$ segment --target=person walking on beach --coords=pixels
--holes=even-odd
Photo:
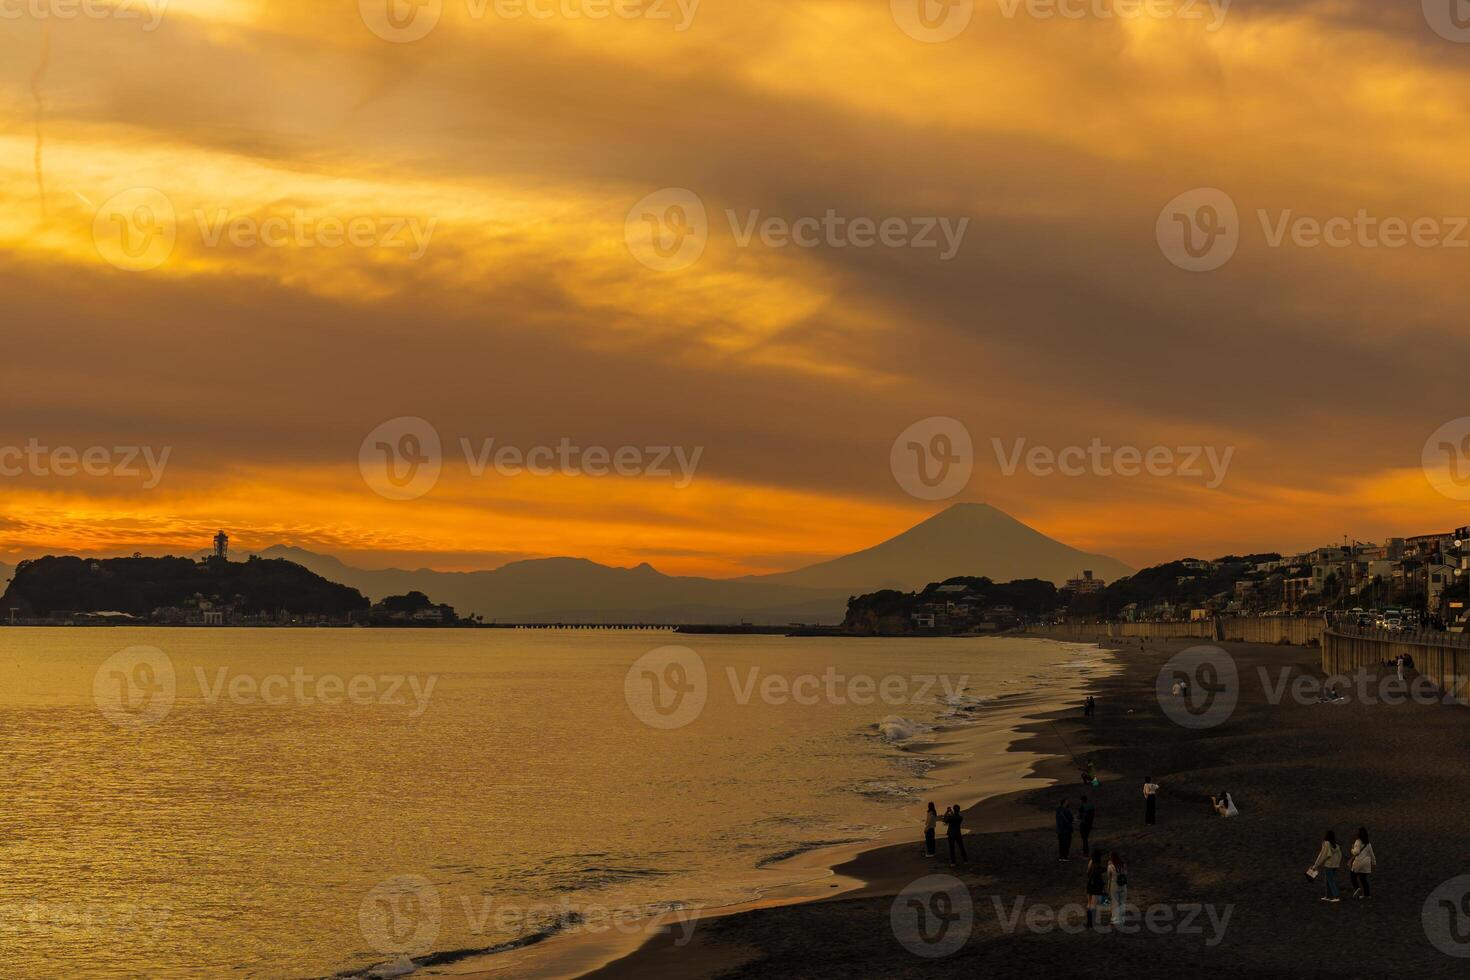
[[[1095,699],[1092,695],[1088,695],[1084,707],[1084,717],[1091,718],[1095,716],[1095,710],[1096,706]]]
[[[1087,795],[1082,795],[1078,811],[1078,831],[1083,852],[1088,853],[1090,848],[1089,841],[1096,815],[1095,807],[1089,802]]]
[[[956,852],[960,858],[968,864],[968,857],[962,835],[963,816],[958,805],[954,805],[947,809],[943,819],[947,826],[947,841],[949,856],[951,866],[957,865]]]
[[[1404,673],[1405,661],[1404,657],[1401,653],[1395,660],[1397,674],[1397,678],[1400,682],[1404,680]]]
[[[1153,780],[1152,776],[1147,776],[1143,788],[1143,793],[1145,800],[1145,824],[1151,826],[1156,824],[1156,804],[1159,787]]]
[[[1115,925],[1121,923],[1125,916],[1128,883],[1127,868],[1119,852],[1115,850],[1110,853],[1107,868],[1107,884],[1112,907],[1111,922]]]
[[[1342,852],[1336,841],[1335,832],[1330,829],[1325,832],[1317,857],[1310,870],[1319,870],[1326,884],[1326,894],[1321,900],[1337,904],[1340,900],[1337,879],[1337,872],[1342,860]]]
[[[1350,871],[1350,879],[1354,887],[1353,897],[1361,899],[1371,898],[1370,876],[1376,867],[1376,858],[1366,828],[1361,827],[1351,848]]]
[[[935,804],[931,801],[927,805],[924,823],[924,834],[925,856],[931,858],[936,857],[936,834],[937,816]]]
[[[1070,858],[1070,849],[1073,832],[1073,815],[1068,805],[1068,801],[1063,799],[1057,809],[1055,815],[1058,844],[1058,857],[1059,863],[1068,862]]]
[[[1094,928],[1105,891],[1106,872],[1100,849],[1092,851],[1086,872],[1086,894],[1087,898],[1086,915],[1086,923],[1089,930]]]

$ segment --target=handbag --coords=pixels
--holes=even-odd
[[[1306,869],[1305,874],[1308,879],[1314,881],[1318,878],[1319,872],[1316,867]]]

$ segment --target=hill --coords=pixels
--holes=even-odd
[[[287,612],[298,615],[342,617],[370,605],[358,590],[328,580],[299,565],[285,560],[253,559],[247,562],[198,561],[188,558],[120,558],[95,560],[76,557],[47,557],[19,563],[8,588],[0,599],[0,610],[17,609],[19,617],[46,617],[57,612],[117,611],[146,619],[155,609],[186,605],[196,596],[221,600],[247,612]]]
[[[1129,574],[1130,568],[1115,560],[1070,548],[985,505],[963,504],[951,507],[908,531],[865,551],[789,573],[726,579],[665,575],[647,564],[621,569],[578,558],[551,558],[515,562],[494,570],[467,572],[355,568],[333,557],[288,546],[269,547],[262,556],[293,561],[329,579],[348,584],[374,599],[418,590],[456,607],[462,615],[477,613],[493,622],[639,622],[721,624],[745,621],[767,624],[842,622],[849,597],[890,588],[911,592],[959,576],[986,577],[998,582],[1038,578],[1058,585],[1087,567],[1106,580]]]
[[[753,581],[859,593],[888,589],[916,592],[931,583],[959,576],[985,577],[997,582],[1038,579],[1061,585],[1087,568],[1109,581],[1130,575],[1133,569],[1110,557],[1082,552],[1046,536],[987,504],[963,503],[952,506],[907,531],[866,550],[795,571],[759,577]]]
[[[817,590],[745,581],[664,575],[646,563],[632,568],[617,568],[578,558],[552,558],[514,562],[495,570],[467,572],[392,569],[374,570],[354,568],[333,557],[279,545],[262,552],[263,556],[291,559],[331,579],[349,584],[375,599],[418,590],[456,607],[462,615],[478,613],[488,621],[539,622],[644,622],[718,624],[746,620],[766,623],[839,622],[849,594],[838,589]]]

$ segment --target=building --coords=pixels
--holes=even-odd
[[[1284,591],[1284,601],[1287,608],[1292,609],[1299,608],[1312,590],[1313,578],[1309,577],[1286,578],[1283,583]]]
[[[1066,588],[1076,594],[1092,594],[1102,592],[1107,584],[1101,579],[1095,578],[1092,570],[1083,570],[1080,578],[1071,579],[1067,581]]]
[[[227,534],[221,529],[214,539],[214,558],[221,560],[228,560],[228,547],[229,539]]]

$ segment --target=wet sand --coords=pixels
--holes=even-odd
[[[1121,648],[1122,671],[1098,683],[1098,716],[1086,722],[1078,708],[1059,713],[1054,723],[1036,723],[1017,752],[1058,752],[1058,731],[1076,753],[1095,759],[1103,785],[1086,791],[1099,810],[1092,846],[1123,851],[1130,869],[1129,905],[1172,923],[1128,934],[1040,929],[1005,925],[1017,909],[1059,909],[1084,901],[1084,861],[1058,864],[1052,812],[1063,795],[1075,802],[1084,790],[1069,759],[1041,761],[1035,774],[1059,783],[989,799],[967,810],[969,866],[953,872],[968,888],[975,913],[963,947],[938,959],[915,956],[896,939],[889,920],[895,894],[925,875],[952,872],[946,861],[925,859],[917,841],[864,852],[834,870],[865,884],[832,899],[750,909],[701,921],[693,932],[657,936],[623,958],[586,975],[602,980],[670,978],[1001,976],[1105,973],[1146,977],[1177,977],[1204,971],[1242,976],[1463,976],[1470,963],[1439,950],[1426,935],[1423,914],[1430,893],[1453,876],[1470,874],[1470,819],[1465,778],[1470,751],[1470,709],[1440,704],[1299,703],[1289,696],[1272,705],[1258,671],[1320,677],[1316,649],[1225,643],[1243,677],[1239,704],[1227,722],[1209,730],[1186,730],[1166,718],[1154,694],[1155,678],[1169,656],[1199,642],[1182,639]],[[1323,886],[1303,876],[1329,826],[1346,846],[1360,824],[1369,826],[1380,862],[1369,901],[1354,900],[1343,867],[1341,904],[1322,903]],[[1158,826],[1144,827],[1141,785],[1148,774],[1161,784]],[[1231,791],[1242,815],[1229,821],[1213,815],[1208,798],[1222,788]]]

